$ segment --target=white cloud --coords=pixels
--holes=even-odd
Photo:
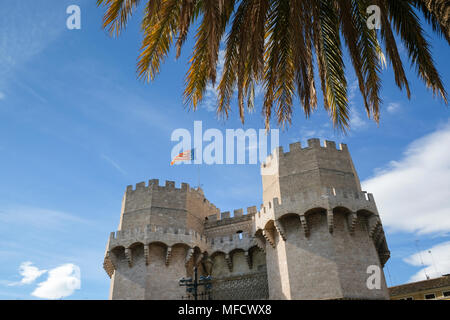
[[[411,265],[419,267],[424,266],[424,267],[410,278],[408,282],[413,282],[425,280],[427,275],[431,278],[435,278],[450,273],[450,241],[447,241],[415,254],[409,257],[404,259],[405,262]]]
[[[49,271],[47,280],[38,284],[38,286],[32,293],[32,295],[39,298],[48,299],[58,299],[70,296],[77,290],[81,288],[81,284],[80,269],[77,265],[71,264],[65,264],[60,266]]]
[[[330,129],[328,125],[330,123],[327,123],[323,125],[322,126],[315,129],[305,128],[300,129],[300,137],[291,141],[294,142],[301,141],[302,145],[306,146],[307,144],[307,140],[311,138],[317,138],[323,141],[337,139],[337,138],[334,132]]]
[[[354,80],[349,87],[349,91],[348,98],[350,103],[353,104],[353,99],[356,97],[356,93],[359,88],[359,85],[358,80]]]
[[[47,270],[41,270],[38,268],[32,265],[32,262],[27,261],[22,263],[19,268],[19,274],[23,277],[21,281],[9,284],[10,286],[21,285],[30,284],[32,283],[43,274],[47,272]]]
[[[208,83],[207,86],[204,98],[202,102],[202,106],[208,111],[211,112],[216,111],[217,107],[217,103],[218,93],[217,89],[210,83]]]
[[[348,87],[348,97],[350,109],[349,121],[350,125],[350,129],[353,131],[360,130],[368,127],[369,123],[364,118],[358,110],[361,105],[360,99],[357,99],[357,94],[359,91],[359,83],[357,79],[352,81]]]
[[[217,107],[217,101],[219,93],[217,89],[218,82],[219,82],[222,76],[225,59],[225,50],[221,50],[219,51],[218,62],[216,71],[217,75],[216,80],[216,84],[214,87],[211,82],[208,82],[206,89],[205,95],[202,104],[203,106],[206,110],[211,112],[216,111]]]
[[[6,96],[5,95],[3,92],[0,92],[0,100],[4,100]]]
[[[23,206],[19,206],[15,207],[7,207],[0,211],[0,223],[7,225],[11,225],[16,224],[22,227],[29,226],[40,229],[58,229],[60,230],[70,225],[71,226],[75,223],[88,224],[89,221],[74,215],[59,211]]]
[[[222,76],[225,60],[225,55],[226,51],[224,50],[219,50],[218,60],[217,73],[217,74],[221,76],[217,78],[220,78]]]
[[[319,134],[317,130],[311,129],[312,130],[306,129],[302,129],[300,130],[301,134],[301,137],[305,139],[314,138],[316,138]]]
[[[211,82],[208,82],[202,105],[206,110],[212,112],[217,110],[218,96],[219,96],[218,85],[222,77],[224,67],[225,59],[225,50],[220,50],[218,60],[217,67],[217,71],[216,84],[214,87]],[[254,89],[255,99],[264,93],[264,86],[260,83],[256,83]],[[253,110],[249,110],[250,113]]]
[[[407,149],[401,161],[392,161],[386,169],[379,172],[373,177],[362,183],[364,189],[374,194],[376,202],[385,226],[393,231],[415,232],[422,234],[437,232],[445,233],[450,231],[450,120],[444,127],[424,137],[413,142]]]
[[[352,81],[348,88],[348,97],[350,108],[350,126],[351,130],[356,130],[361,129],[367,126],[367,122],[362,118],[360,114],[356,109],[358,105],[355,100],[357,92],[358,92],[359,88],[359,84],[358,80],[353,80],[355,81]]]
[[[400,108],[401,107],[400,103],[392,102],[388,104],[387,108],[387,112],[389,113],[393,113],[397,112]]]
[[[60,12],[62,5],[46,4],[23,0],[17,0],[4,2],[5,7],[3,9],[9,14],[1,16],[0,25],[0,46],[2,49],[0,52],[0,75],[3,77],[11,71],[16,66],[28,61],[36,55],[40,53],[65,30],[64,20],[66,16]]]
[[[357,112],[353,106],[350,113],[350,128],[353,129],[361,129],[365,127],[367,127],[367,122],[364,120],[363,119],[358,111]]]

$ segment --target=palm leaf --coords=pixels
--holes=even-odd
[[[119,35],[120,31],[126,27],[127,22],[129,18],[132,14],[134,9],[139,5],[140,0],[97,0],[97,5],[103,5],[107,6],[107,10],[104,16],[103,21],[103,28],[107,28],[112,36],[114,34]]]
[[[407,51],[412,64],[415,66],[418,74],[432,91],[434,95],[438,95],[443,99],[445,103],[448,103],[447,94],[442,83],[441,78],[435,66],[430,50],[430,46],[425,37],[425,33],[420,24],[418,16],[415,13],[412,7],[408,3],[403,1],[387,0],[389,16],[394,26],[402,39]]]
[[[145,11],[145,16],[143,20],[142,27],[144,37],[141,48],[141,52],[138,63],[138,76],[144,79],[153,80],[159,72],[161,64],[168,54],[177,30],[177,23],[180,12],[179,1],[175,0],[160,0],[158,1],[149,1]]]
[[[215,86],[221,39],[226,36],[225,58],[223,72],[218,85],[217,115],[228,117],[234,92],[236,91],[240,119],[244,122],[245,110],[253,110],[255,102],[255,88],[262,83],[265,89],[263,106],[266,128],[269,128],[272,114],[276,113],[278,125],[282,127],[291,122],[294,102],[298,99],[306,116],[310,115],[317,106],[315,78],[314,55],[316,60],[319,79],[322,87],[324,108],[328,111],[335,127],[345,131],[349,126],[349,110],[347,86],[343,56],[343,46],[347,48],[358,82],[368,116],[379,122],[381,101],[380,95],[381,85],[380,73],[385,62],[384,54],[379,41],[383,42],[389,62],[392,66],[397,86],[401,89],[405,88],[409,99],[410,90],[404,67],[398,51],[396,36],[400,38],[418,75],[432,91],[447,103],[447,94],[433,60],[429,43],[416,12],[422,13],[434,32],[444,37],[450,43],[449,23],[450,7],[447,0],[259,0],[147,0],[142,23],[143,39],[137,67],[139,77],[152,81],[160,71],[161,65],[174,45],[177,59],[193,25],[197,25],[196,40],[185,81],[184,102],[191,108],[196,109],[203,99],[208,85]],[[141,0],[97,0],[97,4],[106,8],[102,25],[113,35],[118,35],[126,26]],[[377,4],[381,10],[381,29],[379,34],[367,26],[367,6]]]

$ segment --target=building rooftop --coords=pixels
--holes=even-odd
[[[422,291],[449,286],[450,286],[450,273],[441,277],[437,278],[420,281],[401,285],[392,287],[389,288],[389,292],[391,296],[395,296],[402,295],[414,292]]]

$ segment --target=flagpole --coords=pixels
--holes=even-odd
[[[197,169],[198,173],[198,189],[200,189],[200,163],[197,168],[198,170]]]
[[[197,172],[198,184],[197,188],[200,189],[201,182],[200,177],[200,164],[201,166],[200,162],[197,167]],[[191,150],[191,158],[194,164],[195,164],[195,148]]]

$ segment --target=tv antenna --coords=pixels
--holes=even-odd
[[[419,256],[423,270],[427,280],[431,279],[430,278],[426,272],[426,268],[423,261],[421,251],[420,253],[419,244],[419,240],[417,240],[415,241],[417,252],[419,255]]]
[[[438,271],[437,267],[437,263],[436,265],[433,255],[432,254],[431,248],[430,250],[428,250],[429,255],[430,254],[432,261],[432,263],[433,265],[437,276],[441,276],[442,274]]]

